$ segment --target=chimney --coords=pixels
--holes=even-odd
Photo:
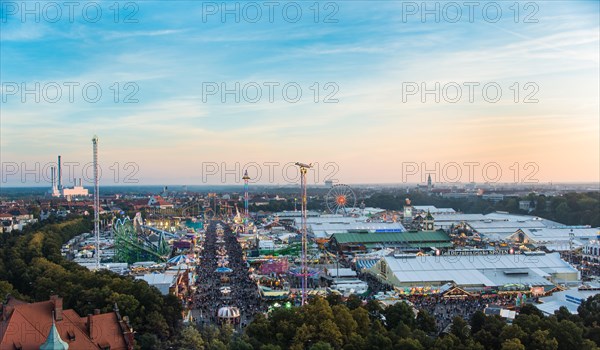
[[[62,180],[61,163],[61,157],[62,156],[58,155],[58,189],[62,189]]]
[[[56,181],[55,178],[55,167],[51,167],[51,182],[52,190],[56,189],[55,188],[55,184],[56,186],[55,181]]]
[[[94,340],[95,336],[93,319],[93,315],[92,314],[88,314],[88,326],[89,338],[92,340]]]
[[[54,310],[55,320],[60,322],[63,318],[63,299],[57,295],[52,295],[50,298],[51,302],[52,300],[54,305]]]
[[[92,314],[96,315],[99,315],[100,313],[100,309],[94,309],[94,313]]]
[[[2,321],[6,321],[11,315],[14,309],[14,306],[10,306],[6,304],[5,304],[3,305],[2,306]]]

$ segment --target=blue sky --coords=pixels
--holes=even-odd
[[[60,1],[61,17],[43,2],[39,3],[39,21],[31,14],[24,17],[21,2],[2,1],[0,74],[2,79],[1,130],[2,162],[34,164],[54,161],[56,155],[83,164],[91,159],[91,136],[99,135],[103,167],[134,162],[140,167],[136,177],[143,184],[195,184],[224,182],[219,175],[203,179],[206,163],[215,162],[234,168],[236,164],[279,162],[276,183],[285,183],[280,170],[286,162],[335,162],[339,168],[335,180],[348,183],[401,182],[405,162],[415,162],[435,169],[434,163],[497,162],[505,174],[501,181],[515,181],[510,165],[533,162],[539,167],[534,178],[540,181],[599,181],[599,1],[480,2],[471,21],[466,2],[427,2],[432,10],[437,3],[439,22],[432,14],[423,18],[422,2],[390,1],[318,1],[319,19],[315,20],[315,1],[276,2],[271,23],[266,2],[227,2],[227,8],[238,14],[222,16],[223,2],[167,1],[120,2],[118,15],[113,1],[92,2],[83,13],[85,1],[75,6],[72,24],[66,7]],[[457,82],[463,95],[458,103],[435,102],[433,95],[402,96],[404,84],[442,86]],[[203,97],[203,83],[235,87],[235,83],[260,85],[263,96],[254,104],[230,95],[223,104],[220,93]],[[62,99],[50,104],[40,90],[41,101],[36,103],[33,95],[22,96],[22,86],[32,87],[38,82],[51,95],[53,84],[61,85]],[[485,101],[479,88],[488,82],[501,86],[502,96],[496,104]],[[83,99],[80,87],[91,82],[102,89],[102,98],[94,104]],[[281,87],[291,82],[302,89],[302,97],[294,104],[283,99]],[[478,82],[473,103],[467,102],[465,82]],[[72,102],[67,99],[65,81],[79,83]],[[269,82],[278,83],[273,103],[267,97]],[[21,185],[19,175],[8,177],[2,184]],[[326,95],[335,91],[336,103],[322,103]],[[136,103],[123,103],[126,94],[135,92]],[[314,102],[315,83],[319,83],[319,103]],[[529,93],[540,102],[522,103]],[[262,17],[253,22],[256,6],[262,10]],[[463,12],[457,22],[451,23],[457,16],[453,3]],[[97,22],[92,23],[97,7],[103,11]],[[515,83],[519,84],[518,104],[514,102]],[[297,22],[292,23],[298,7],[303,11]],[[115,82],[121,91],[115,104]],[[35,13],[36,2],[26,2]],[[102,183],[115,184],[107,176]],[[287,4],[287,17],[281,12]],[[258,182],[269,183],[265,176]]]

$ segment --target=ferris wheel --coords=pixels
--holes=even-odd
[[[341,184],[337,184],[332,187],[327,194],[325,198],[327,207],[330,212],[334,214],[340,214],[338,213],[346,214],[350,213],[356,205],[356,196],[353,190],[347,185]]]

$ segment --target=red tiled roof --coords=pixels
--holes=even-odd
[[[20,344],[23,350],[37,350],[46,339],[52,324],[52,312],[55,308],[55,302],[51,300],[29,304],[18,301],[10,301],[1,307],[3,317],[0,321],[0,350],[14,350],[14,344]],[[68,343],[70,349],[85,350],[90,349],[99,350],[99,344],[109,344],[111,350],[125,350],[133,348],[133,343],[129,348],[122,330],[122,322],[115,311],[103,314],[91,315],[82,318],[72,309],[62,311],[62,320],[56,320],[56,327],[62,340]],[[91,335],[89,327],[89,319],[92,323]]]

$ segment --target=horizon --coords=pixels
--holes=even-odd
[[[416,2],[356,1],[278,4],[271,14],[263,3],[169,3],[153,1],[119,3],[119,12],[107,2],[94,3],[100,10],[98,18],[76,6],[73,13],[44,4],[36,14],[28,14],[19,2],[3,2],[0,10],[2,65],[0,149],[2,161],[2,185],[41,183],[30,177],[48,178],[48,166],[60,153],[64,161],[84,165],[92,162],[92,135],[99,135],[99,163],[116,185],[132,177],[142,183],[226,182],[249,167],[266,182],[285,182],[296,175],[284,166],[291,160],[319,163],[317,183],[328,177],[341,183],[422,182],[433,171],[436,182],[542,182],[597,182],[600,178],[600,120],[599,109],[600,44],[599,1],[493,2],[475,7],[471,16],[463,3],[431,2],[433,14]],[[269,177],[271,164],[278,164],[274,178]]]

